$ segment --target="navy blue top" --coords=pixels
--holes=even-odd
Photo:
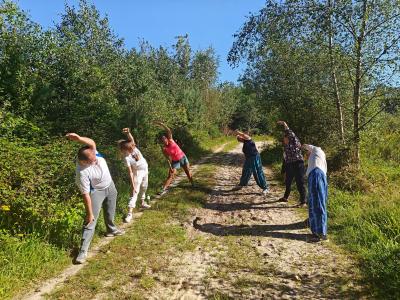
[[[255,144],[253,140],[246,140],[243,142],[243,146],[242,150],[245,156],[248,157],[256,156],[259,153]]]

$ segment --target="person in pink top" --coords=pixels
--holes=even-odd
[[[163,153],[166,157],[168,161],[169,165],[169,170],[168,177],[158,195],[163,195],[167,190],[170,185],[174,179],[178,168],[182,167],[186,174],[191,184],[193,185],[193,178],[190,169],[190,165],[188,159],[177,143],[173,140],[172,133],[171,129],[167,127],[164,123],[160,122],[155,122],[155,124],[165,129],[166,133],[161,139],[163,144]]]

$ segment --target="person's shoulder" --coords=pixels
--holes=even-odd
[[[97,157],[98,164],[101,165],[107,165],[107,162],[104,157]]]
[[[81,175],[80,176],[84,175],[88,173],[90,169],[90,166],[82,166],[78,164],[77,163],[76,171],[77,175]]]

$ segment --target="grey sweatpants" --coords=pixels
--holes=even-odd
[[[103,190],[95,190],[90,194],[93,214],[95,218],[93,222],[88,225],[84,224],[83,229],[82,236],[81,251],[88,251],[91,242],[94,235],[95,229],[97,223],[101,208],[103,207],[103,213],[107,232],[113,232],[118,229],[114,223],[114,219],[116,207],[117,191],[115,187],[114,182],[111,182],[110,186]]]

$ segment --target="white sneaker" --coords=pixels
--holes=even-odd
[[[86,262],[87,256],[87,252],[81,250],[75,260],[75,263],[78,264],[82,264]]]
[[[147,204],[148,203],[144,203],[141,205],[141,209],[142,208],[146,209],[151,208],[151,205]]]
[[[107,237],[112,237],[121,236],[125,234],[125,231],[120,229],[118,229],[113,232],[109,232],[104,235]]]
[[[159,193],[158,191],[158,195],[161,196],[162,196],[167,193],[167,189],[161,189]]]
[[[264,195],[268,195],[270,192],[270,190],[268,188],[262,191],[263,196]]]
[[[133,215],[132,213],[128,213],[124,220],[125,223],[130,223],[132,219]]]

